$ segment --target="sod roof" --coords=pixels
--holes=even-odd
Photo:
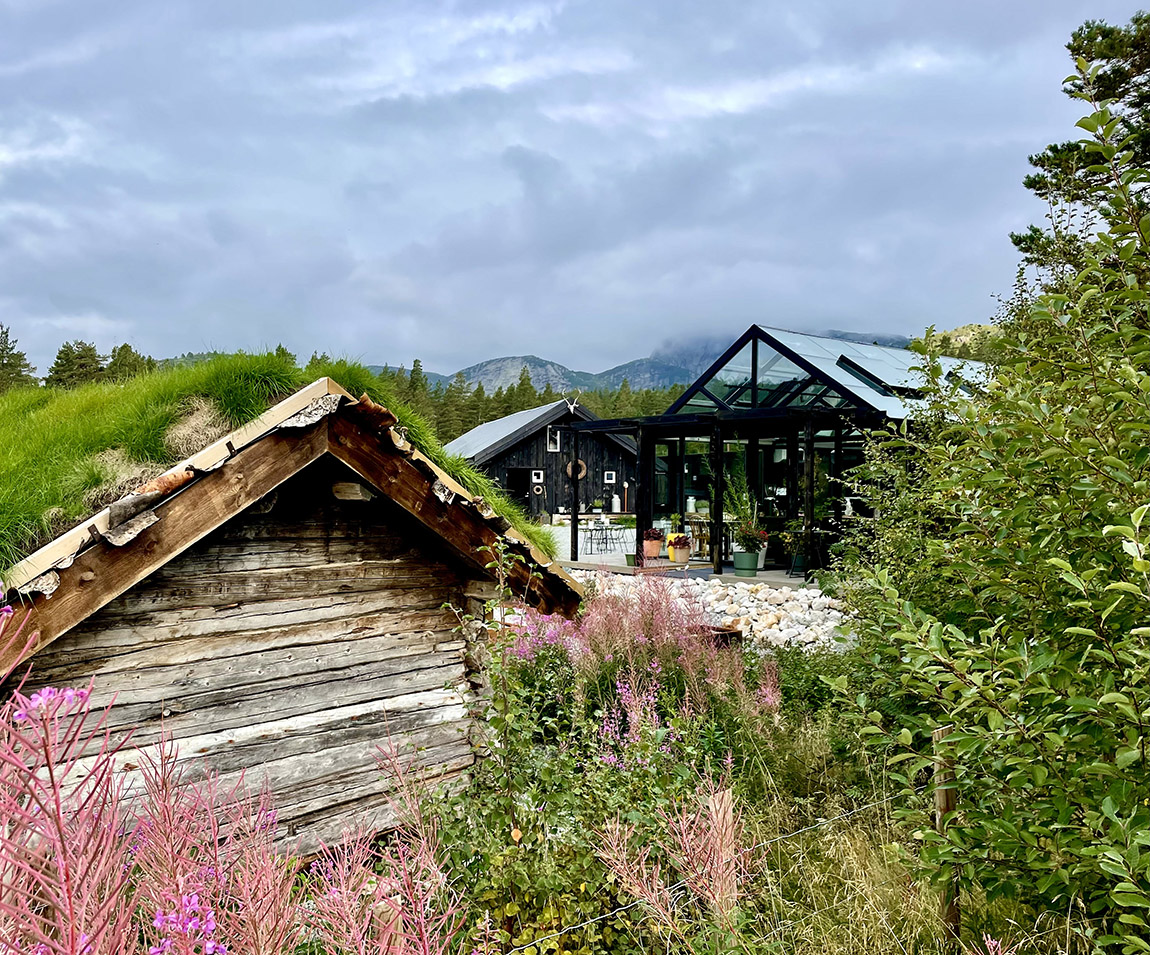
[[[277,402],[317,378],[327,375],[353,394],[365,393],[394,412],[414,446],[471,492],[481,496],[539,549],[553,556],[555,543],[548,532],[530,521],[491,480],[441,448],[427,422],[394,398],[376,376],[361,365],[343,361],[309,366],[306,372],[275,354],[222,356],[196,365],[162,370],[120,383],[97,383],[66,391],[44,388],[15,389],[0,396],[0,576],[30,553],[139,484],[231,430],[252,421]]]

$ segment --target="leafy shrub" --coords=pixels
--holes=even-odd
[[[1108,185],[1094,199],[1108,230],[1083,245],[1087,268],[1066,280],[1064,291],[1040,296],[1025,323],[1014,329],[994,380],[964,396],[934,372],[931,428],[894,435],[885,445],[883,463],[892,474],[911,451],[920,513],[876,524],[874,538],[855,550],[854,567],[870,568],[867,588],[854,591],[861,631],[874,661],[873,689],[856,694],[840,676],[837,685],[867,713],[875,739],[900,751],[891,760],[922,841],[922,859],[931,869],[959,865],[964,883],[995,897],[1020,896],[1039,908],[1081,913],[1102,949],[1150,952],[1150,873],[1147,745],[1150,696],[1147,614],[1150,592],[1146,501],[1150,500],[1150,342],[1145,279],[1150,273],[1150,232],[1137,191],[1149,178],[1112,139],[1115,123],[1104,106],[1081,121]],[[932,764],[930,731],[947,723],[955,727],[940,749],[955,762],[959,808],[944,836],[935,835],[916,791]],[[873,700],[896,699],[898,717],[883,716]],[[1081,81],[1088,92],[1091,74],[1083,63]]]

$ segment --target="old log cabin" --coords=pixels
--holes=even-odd
[[[37,633],[25,689],[94,683],[94,702],[109,703],[112,730],[134,729],[132,747],[154,746],[164,731],[176,741],[182,759],[200,759],[230,781],[243,771],[252,782],[268,780],[285,830],[308,852],[356,820],[386,825],[387,796],[372,753],[389,735],[402,746],[418,746],[420,763],[445,779],[463,773],[473,760],[470,699],[474,663],[450,605],[474,613],[494,591],[485,548],[502,538],[521,560],[511,562],[512,586],[542,610],[572,614],[581,598],[577,585],[495,513],[409,444],[390,412],[366,398],[356,401],[329,379],[321,379],[34,553],[7,576],[8,601],[23,604]]]

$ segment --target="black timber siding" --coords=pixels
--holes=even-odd
[[[480,469],[506,489],[536,517],[543,512],[556,514],[561,506],[570,509],[571,489],[566,470],[571,458],[573,435],[566,430],[561,433],[561,451],[551,453],[547,448],[547,426],[541,426],[537,431],[483,464]],[[594,500],[602,498],[604,511],[610,511],[612,494],[618,494],[622,503],[624,496],[624,481],[630,482],[626,508],[633,510],[637,467],[636,456],[608,437],[585,433],[580,435],[580,458],[587,465],[587,473],[580,483],[580,497],[584,510],[590,511]],[[523,497],[519,497],[516,476],[524,471],[542,470],[544,477],[542,493],[537,494],[529,487]],[[561,429],[573,420],[572,415],[566,415],[551,424],[552,429]],[[617,474],[614,486],[603,484],[604,472],[613,470]]]

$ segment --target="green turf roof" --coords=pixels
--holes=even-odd
[[[439,466],[475,494],[481,495],[539,549],[553,557],[555,544],[548,531],[531,522],[490,479],[443,450],[425,421],[390,395],[376,376],[362,365],[343,361],[309,367],[306,372],[274,354],[222,356],[199,364],[154,372],[122,383],[97,383],[66,391],[44,388],[20,388],[0,395],[0,575],[48,541],[92,513],[91,494],[109,479],[99,455],[115,449],[136,463],[170,466],[183,458],[169,450],[164,437],[195,397],[208,398],[233,429],[253,420],[278,401],[316,379],[327,375],[354,395],[365,394],[394,411],[410,440]]]

